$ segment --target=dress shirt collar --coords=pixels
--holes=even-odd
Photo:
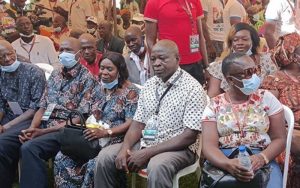
[[[75,78],[78,74],[82,68],[81,64],[78,62],[74,67],[66,71],[65,72],[64,67],[62,67],[61,72],[62,76],[66,78],[67,79]]]
[[[180,73],[182,70],[179,66],[178,68],[175,72],[168,80],[169,81],[163,82],[159,77],[157,80],[157,84],[159,85],[163,85],[161,86],[166,87],[171,83],[173,83],[173,85],[175,86],[179,83],[178,80],[174,83],[172,82],[174,82],[174,81]]]

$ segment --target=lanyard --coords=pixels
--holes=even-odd
[[[251,94],[247,102],[246,109],[246,110],[243,115],[243,120],[241,124],[238,114],[238,110],[237,112],[233,105],[229,94],[227,95],[231,106],[234,117],[237,123],[237,127],[238,126],[241,137],[244,138],[245,136],[243,129],[245,127],[248,120],[249,106],[249,102],[251,98]]]
[[[187,1],[188,0],[184,0],[184,4],[181,0],[178,0],[178,2],[182,8],[186,13],[189,17],[192,28],[193,33],[197,33],[196,29],[195,24],[191,10],[192,7],[191,6]]]
[[[28,50],[23,46],[25,45],[21,43],[21,38],[20,40],[20,44],[23,49],[28,53],[28,57],[30,61],[31,59],[31,54],[30,54],[34,46],[36,38],[36,35],[34,35],[32,42],[32,43],[29,50]]]
[[[167,93],[178,79],[180,78],[183,73],[183,71],[180,71],[179,75],[175,78],[173,82],[169,84],[168,88],[167,88],[159,99],[158,101],[159,101],[155,111],[155,115],[158,115],[160,106],[162,100],[165,96]],[[159,96],[158,92],[158,88],[156,88],[156,93],[155,93],[156,95],[157,100],[158,98],[158,94]]]

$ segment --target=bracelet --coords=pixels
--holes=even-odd
[[[265,162],[266,165],[267,163],[268,165],[269,161],[265,154],[261,152],[261,153],[258,154],[261,155],[263,158]]]

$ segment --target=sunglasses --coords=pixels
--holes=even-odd
[[[246,69],[239,73],[235,73],[230,75],[236,78],[242,79],[246,79],[251,78],[252,75],[255,74],[260,75],[261,73],[261,67],[261,66],[259,65],[255,66],[256,67]]]

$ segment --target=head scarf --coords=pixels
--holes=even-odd
[[[295,59],[293,54],[296,48],[300,46],[300,35],[296,33],[293,33],[289,34],[282,36],[279,38],[275,47],[272,51],[272,57],[274,61],[275,62],[276,62],[279,67],[282,67],[288,65],[292,63],[296,63],[296,59]]]

